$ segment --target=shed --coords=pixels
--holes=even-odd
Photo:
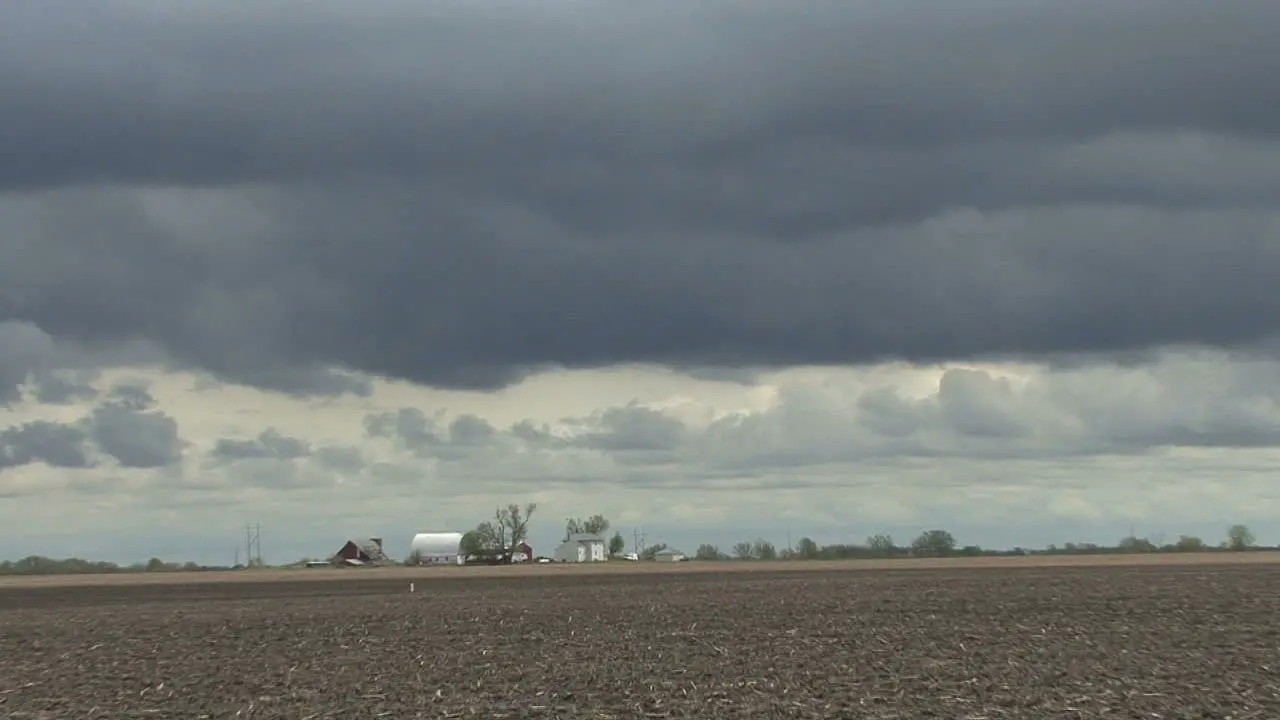
[[[554,559],[558,562],[601,562],[606,560],[606,542],[598,535],[587,533],[571,534],[568,539],[559,545],[554,552]]]
[[[416,558],[418,563],[422,565],[443,564],[463,564],[465,559],[461,553],[462,533],[454,532],[430,532],[416,534],[411,541],[410,556]]]
[[[510,548],[510,557],[512,563],[532,562],[535,556],[533,548],[527,543],[521,542]]]
[[[671,548],[667,548],[654,553],[654,560],[658,562],[680,562],[686,560],[687,556],[680,552]]]

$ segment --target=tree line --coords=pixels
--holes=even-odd
[[[128,565],[119,565],[115,563],[74,558],[55,559],[42,556],[29,556],[18,560],[0,562],[0,576],[11,575],[46,575],[91,574],[155,573],[166,572],[189,572],[232,569],[203,566],[193,562],[180,563],[168,562],[153,557],[147,562]]]
[[[889,534],[872,535],[862,544],[836,544],[821,546],[809,537],[803,537],[792,547],[779,549],[770,541],[763,539],[738,542],[727,553],[715,544],[701,544],[693,555],[693,559],[711,561],[750,560],[762,561],[783,560],[829,560],[922,557],[1009,556],[1032,554],[1069,555],[1159,553],[1183,553],[1224,551],[1239,552],[1257,549],[1255,535],[1246,525],[1236,524],[1227,529],[1226,538],[1214,546],[1195,536],[1183,535],[1173,542],[1162,542],[1144,537],[1126,536],[1113,546],[1070,542],[1037,550],[1018,548],[1007,550],[993,550],[974,545],[959,546],[951,532],[941,529],[925,530],[907,545],[898,545]]]
[[[708,561],[834,560],[921,557],[1007,556],[1030,554],[1068,555],[1211,552],[1216,551],[1238,552],[1275,548],[1259,548],[1252,530],[1239,523],[1228,528],[1224,539],[1214,545],[1196,536],[1182,535],[1170,543],[1154,538],[1126,536],[1112,546],[1070,542],[1037,550],[992,550],[973,545],[960,546],[950,532],[940,529],[926,530],[905,545],[899,545],[890,534],[871,535],[861,544],[820,544],[804,536],[792,547],[779,548],[773,543],[762,538],[736,543],[726,551],[713,544],[701,544],[692,555],[692,559]],[[174,563],[152,557],[148,562],[124,565],[73,558],[57,559],[40,556],[31,556],[18,560],[0,562],[0,575],[33,575],[185,572],[227,570],[232,568],[203,566],[192,562]],[[482,523],[464,535],[462,553],[496,563],[511,562],[516,547],[527,540],[529,521],[537,506],[531,503],[524,506],[512,504],[495,511],[494,518]],[[604,538],[611,528],[608,518],[598,514],[585,518],[566,518],[563,540],[583,532]],[[621,556],[626,546],[623,536],[616,532],[606,541],[610,558]],[[640,560],[651,560],[668,546],[664,543],[654,543],[637,554]]]

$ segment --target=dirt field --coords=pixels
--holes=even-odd
[[[0,588],[0,716],[11,718],[731,718],[1236,718],[1280,718],[1280,565],[1254,564],[911,570],[773,572],[538,572],[519,577],[469,578],[457,572],[418,574],[413,595],[401,574],[287,581]]]

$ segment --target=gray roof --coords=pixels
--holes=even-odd
[[[665,548],[658,551],[654,555],[684,555],[684,553],[678,550],[671,548]]]
[[[386,558],[384,551],[375,543],[371,540],[355,543],[360,550],[372,560],[381,560]]]
[[[567,542],[604,542],[603,538],[598,535],[590,533],[576,533],[570,535]]]

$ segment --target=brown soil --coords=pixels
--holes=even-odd
[[[1237,718],[1280,718],[1280,566],[1254,560],[1232,564],[1011,568],[949,563],[945,570],[842,572],[814,567],[801,572],[692,572],[693,563],[670,570],[585,572],[580,568],[531,568],[521,577],[477,577],[462,570],[348,572],[326,584],[288,573],[286,581],[0,588],[0,716],[16,718],[607,718]],[[410,575],[418,592],[406,592]]]

